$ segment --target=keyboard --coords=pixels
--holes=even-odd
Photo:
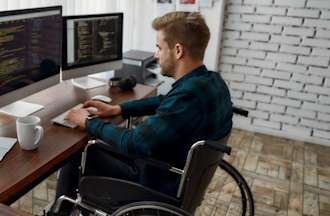
[[[79,104],[75,106],[61,114],[57,116],[52,119],[51,120],[52,123],[55,124],[70,128],[76,128],[77,126],[77,125],[65,119],[65,118],[69,112],[70,110],[80,108],[84,105],[83,104]]]

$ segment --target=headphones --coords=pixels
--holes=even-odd
[[[118,87],[122,90],[125,91],[132,90],[136,85],[137,81],[135,77],[134,76],[131,76],[127,77],[121,77],[123,78],[115,77],[110,79],[109,81],[109,85],[114,87]]]

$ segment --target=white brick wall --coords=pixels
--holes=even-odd
[[[323,144],[330,145],[330,0],[227,0],[223,37],[219,68],[223,71],[223,76],[229,86],[234,104],[250,111],[250,116],[246,119],[235,117],[235,126],[245,128],[256,131],[291,137],[302,140]]]

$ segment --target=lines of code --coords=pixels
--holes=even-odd
[[[38,18],[34,18],[11,21],[0,22],[0,95],[17,89],[49,77],[59,72],[59,67],[61,63],[61,44],[62,32],[61,15],[53,15]]]
[[[114,59],[118,58],[121,47],[121,30],[120,21],[118,17],[110,17],[112,18],[107,18],[75,21],[74,25],[75,43],[75,64],[79,63],[94,62],[105,60]]]

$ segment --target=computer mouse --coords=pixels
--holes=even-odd
[[[87,110],[87,111],[92,114],[97,112],[99,110],[95,107],[89,107],[85,109]]]
[[[97,100],[107,103],[109,103],[113,100],[109,97],[104,95],[96,95],[91,98],[93,100]]]

